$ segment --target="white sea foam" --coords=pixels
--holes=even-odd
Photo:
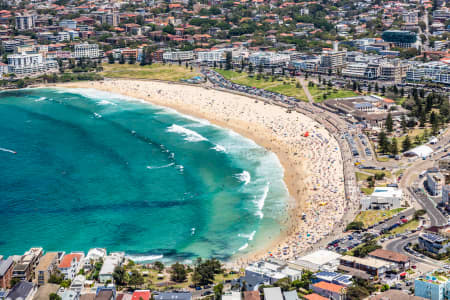
[[[184,166],[182,165],[177,165],[176,167],[178,168],[180,172],[183,172],[184,170]]]
[[[149,166],[145,167],[148,169],[158,169],[170,167],[170,166],[174,165],[174,163],[170,163],[165,165],[159,166]]]
[[[251,180],[251,176],[249,172],[244,170],[243,172],[235,175],[236,178],[244,183],[244,185],[247,185]]]
[[[248,247],[248,243],[246,243],[237,250],[240,251],[241,251],[247,248]]]
[[[102,115],[98,113],[94,112],[94,117],[97,118],[102,118]]]
[[[114,103],[107,100],[102,100],[97,103],[100,105],[114,105],[112,106],[118,105]]]
[[[35,100],[34,102],[39,102],[43,101],[47,99],[46,97],[40,97],[40,98]]]
[[[223,152],[225,153],[227,152],[225,147],[221,145],[218,144],[211,148],[212,149],[213,149],[219,152]]]
[[[163,258],[165,256],[161,255],[126,255],[126,259],[127,258],[135,262],[143,262],[159,260]]]
[[[269,191],[269,187],[270,183],[269,181],[265,187],[264,186],[263,194],[259,199],[255,199],[255,203],[258,209],[258,210],[256,213],[256,215],[260,217],[262,219],[264,215],[263,212],[262,213],[265,203],[265,201],[267,197]]]
[[[239,234],[238,236],[243,238],[247,238],[250,242],[251,241],[253,240],[256,233],[256,231],[251,232],[253,233],[247,234]]]
[[[207,139],[200,134],[194,131],[175,124],[174,124],[167,128],[167,132],[178,133],[184,136],[186,141],[190,142],[194,142],[207,141]]]
[[[7,152],[14,154],[15,154],[17,153],[13,150],[4,148],[0,148],[0,151]]]

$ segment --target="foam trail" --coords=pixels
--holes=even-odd
[[[189,142],[194,142],[207,141],[207,139],[200,134],[194,131],[175,124],[174,124],[167,128],[167,132],[179,133],[180,134],[184,136],[185,136],[185,140]]]
[[[241,251],[247,248],[248,247],[248,243],[245,244],[241,247],[237,250],[240,251]]]
[[[235,175],[236,178],[245,183],[243,184],[246,185],[251,182],[251,176],[249,172],[244,170],[243,172]]]
[[[97,118],[102,118],[102,115],[95,112],[94,113],[94,117]]]
[[[224,152],[224,153],[226,152],[226,148],[223,146],[218,144],[211,148],[212,149],[213,149],[219,152]]]
[[[40,98],[35,100],[34,102],[38,102],[43,101],[47,99],[46,97],[40,97]]]
[[[97,103],[100,105],[115,105],[113,106],[118,105],[114,103],[106,100],[102,100]]]
[[[256,231],[251,232],[253,233],[247,234],[241,234],[237,235],[240,237],[246,238],[250,241],[252,241],[256,233]]]
[[[126,259],[127,258],[134,261],[135,262],[142,262],[159,260],[163,258],[165,256],[161,255],[126,255]]]
[[[145,168],[150,169],[157,169],[166,168],[171,166],[175,164],[173,163],[168,163],[170,164],[159,166],[148,166]]]
[[[14,154],[16,154],[16,151],[9,149],[4,148],[0,148],[0,151],[7,152]]]
[[[265,201],[267,197],[269,189],[270,181],[264,188],[263,194],[260,199],[259,198],[256,202],[257,208],[258,206],[258,212],[255,214],[257,215],[262,219],[264,215],[262,211],[264,207]]]

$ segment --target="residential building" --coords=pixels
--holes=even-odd
[[[189,292],[180,292],[176,293],[172,292],[159,292],[159,293],[154,295],[154,299],[157,300],[192,300],[192,294]]]
[[[293,291],[287,291],[283,292],[284,300],[299,300],[298,295],[296,290],[291,290]]]
[[[97,287],[96,295],[94,299],[95,300],[116,300],[116,291],[114,287],[99,287],[98,289]]]
[[[117,13],[109,13],[105,15],[104,15],[102,19],[102,24],[105,23],[110,25],[114,27],[117,27],[120,23],[120,15]]]
[[[110,255],[105,257],[102,267],[99,273],[99,279],[100,283],[113,282],[113,273],[116,266],[121,266],[123,262],[124,258],[124,253],[120,252],[115,252],[110,254]]]
[[[259,291],[245,291],[243,294],[243,300],[260,300],[260,295]]]
[[[286,54],[280,54],[272,52],[258,52],[250,54],[249,59],[249,63],[250,63],[255,67],[253,68],[258,68],[260,65],[264,68],[280,67],[287,66],[287,65],[290,61],[290,56]]]
[[[58,268],[62,274],[63,274],[65,279],[73,280],[78,272],[81,266],[81,262],[83,261],[84,257],[84,253],[79,252],[75,253],[66,254],[58,266]]]
[[[315,293],[310,294],[306,295],[304,297],[305,300],[329,300],[329,298],[327,298]]]
[[[402,19],[404,23],[415,24],[419,23],[418,22],[418,12],[416,11],[407,11],[402,14]]]
[[[346,51],[339,51],[337,42],[333,42],[333,49],[331,50],[323,50],[321,57],[320,67],[322,68],[322,72],[333,73],[335,73],[338,69],[342,69],[346,65],[346,61],[345,59],[346,55]]]
[[[400,62],[396,61],[392,62],[385,62],[380,65],[380,79],[383,80],[391,82],[401,82],[401,81],[404,76],[404,70]]]
[[[378,64],[364,63],[350,63],[346,65],[346,66],[342,71],[342,76],[353,78],[374,79],[378,78],[379,77],[380,69]]]
[[[450,156],[446,156],[448,157],[441,158],[438,162],[439,169],[442,171],[445,171],[450,172]]]
[[[76,44],[74,48],[75,52],[74,57],[77,58],[98,58],[100,55],[98,44],[93,44],[84,43],[80,44]]]
[[[335,271],[339,264],[339,259],[342,255],[332,251],[321,249],[323,250],[318,250],[303,256],[298,259],[299,260],[289,262],[288,266],[295,269],[299,268],[312,271]]]
[[[235,291],[228,291],[230,292],[226,292],[223,294],[221,299],[224,300],[241,300],[241,292]]]
[[[70,29],[75,30],[77,27],[77,21],[73,20],[61,20],[59,23],[59,27],[66,29]]]
[[[209,64],[220,63],[225,63],[226,59],[226,54],[227,50],[223,49],[216,49],[218,50],[204,51],[199,51],[197,54],[197,59],[199,63],[205,63]]]
[[[17,278],[21,280],[30,281],[33,277],[35,268],[38,265],[43,253],[43,248],[30,248],[19,260],[19,261],[15,266],[13,272],[13,278]]]
[[[448,243],[448,239],[440,235],[429,233],[421,233],[418,238],[418,242],[419,248],[426,251],[438,255],[436,254],[441,254],[446,253],[448,247],[450,247],[450,243]]]
[[[82,290],[86,281],[86,277],[84,275],[78,274],[80,275],[76,275],[76,277],[72,280],[71,284],[70,289],[76,292],[81,293]],[[143,300],[147,300],[149,299],[145,299]]]
[[[336,300],[345,300],[347,288],[343,286],[330,283],[323,281],[320,282],[315,284],[314,284],[310,287],[313,291],[314,292],[320,295],[329,299]]]
[[[450,283],[447,274],[440,272],[434,271],[436,272],[431,272],[416,279],[414,283],[414,292],[415,296],[417,296],[432,300],[441,300],[448,299],[450,292]]]
[[[79,300],[80,298],[80,293],[76,291],[70,289],[66,289],[62,295],[61,298],[61,300]]]
[[[33,283],[26,281],[21,281],[15,285],[10,291],[7,295],[6,300],[29,300],[33,299],[34,295],[36,294],[37,288]]]
[[[372,276],[376,276],[381,277],[386,273],[386,271],[390,270],[390,263],[376,258],[370,257],[362,258],[345,255],[340,258],[340,265],[354,269],[363,271]]]
[[[246,267],[245,272],[245,276],[243,279],[246,283],[249,290],[251,290],[256,286],[262,284],[272,284],[279,280],[283,278],[288,278],[292,281],[296,280],[301,278],[302,271],[294,269],[290,267],[284,262],[272,261],[260,261]]]
[[[7,289],[11,287],[10,284],[13,275],[14,263],[12,257],[8,257],[7,259],[0,259],[0,289]]]
[[[264,300],[284,300],[283,297],[280,287],[274,287],[270,288],[265,288],[263,289],[264,293]]]
[[[17,30],[22,31],[31,30],[35,28],[35,25],[36,15],[19,15],[15,17],[16,27]]]
[[[93,248],[89,250],[86,256],[83,261],[83,268],[87,270],[90,270],[94,265],[97,262],[104,259],[104,258],[107,254],[107,253],[106,249],[102,248]]]
[[[41,258],[39,263],[36,268],[35,273],[34,279],[34,283],[40,286],[48,282],[48,281],[50,277],[56,269],[58,262],[58,256],[59,258],[58,252],[48,252]]]
[[[132,295],[132,300],[150,300],[151,296],[151,294],[150,290],[135,290]]]
[[[54,72],[58,70],[58,65],[56,61],[52,60],[48,60],[43,58],[42,54],[32,54],[23,53],[19,54],[12,54],[7,56],[9,73],[13,73],[19,76],[24,76],[37,75],[48,72]]]
[[[324,271],[320,271],[322,272],[315,273],[315,279],[312,283],[318,283],[316,282],[324,281],[329,283],[333,283],[339,285],[345,286],[347,287],[352,285],[353,284],[352,280],[352,276],[350,275],[334,272]]]
[[[432,170],[428,170],[427,174],[426,185],[431,195],[436,196],[438,196],[442,191],[443,186],[445,183],[445,176],[438,170],[433,168]]]
[[[371,257],[383,260],[394,264],[394,268],[401,270],[401,271],[409,269],[410,265],[410,261],[408,257],[406,255],[392,251],[383,249],[378,249],[369,253],[368,256]]]
[[[192,51],[167,51],[163,53],[163,60],[169,62],[189,61],[194,59],[194,52]]]

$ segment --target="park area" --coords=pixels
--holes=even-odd
[[[316,85],[313,86],[309,85],[308,88],[311,95],[314,99],[315,102],[322,102],[328,99],[341,98],[343,98],[356,96],[359,95],[350,90],[338,89],[333,88],[326,86],[320,86],[320,87]]]
[[[251,87],[254,87],[262,89],[273,92],[276,92],[287,96],[294,97],[301,100],[306,101],[307,99],[303,89],[295,78],[291,78],[272,76],[267,75],[259,77],[258,75],[253,76],[249,76],[249,74],[245,72],[239,72],[230,70],[226,70],[216,69],[216,71],[222,75],[226,79],[234,83]]]
[[[364,226],[364,228],[368,228],[367,227],[375,224],[386,219],[390,218],[405,209],[403,208],[397,208],[399,209],[387,210],[377,210],[363,211],[358,214],[355,219],[354,222],[362,222]]]
[[[143,66],[136,64],[102,64],[103,72],[101,73],[104,77],[113,78],[147,79],[171,81],[178,81],[191,78],[196,76],[200,76],[201,74],[182,65],[162,64],[155,64]]]

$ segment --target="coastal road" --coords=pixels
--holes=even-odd
[[[396,223],[400,222],[402,216],[404,216],[407,218],[414,215],[414,214],[416,210],[413,208],[409,208],[399,213],[399,215],[394,217],[388,221],[383,224],[378,225],[373,228],[373,230],[381,231],[383,228],[387,228],[395,224]]]
[[[411,259],[411,262],[416,262],[425,264],[430,265],[436,267],[442,267],[442,263],[436,260],[427,257],[423,258],[421,258],[410,253],[405,250],[405,248],[408,244],[409,243],[413,244],[417,243],[417,239],[418,235],[417,233],[410,236],[406,239],[399,239],[393,240],[385,245],[384,249],[388,250],[403,254],[407,256]]]
[[[431,225],[434,226],[444,225],[447,224],[448,220],[441,212],[437,209],[436,204],[433,200],[426,195],[424,191],[420,189],[416,192],[413,188],[409,187],[408,190],[413,197],[423,208],[423,209],[427,211],[427,214],[430,218]]]

